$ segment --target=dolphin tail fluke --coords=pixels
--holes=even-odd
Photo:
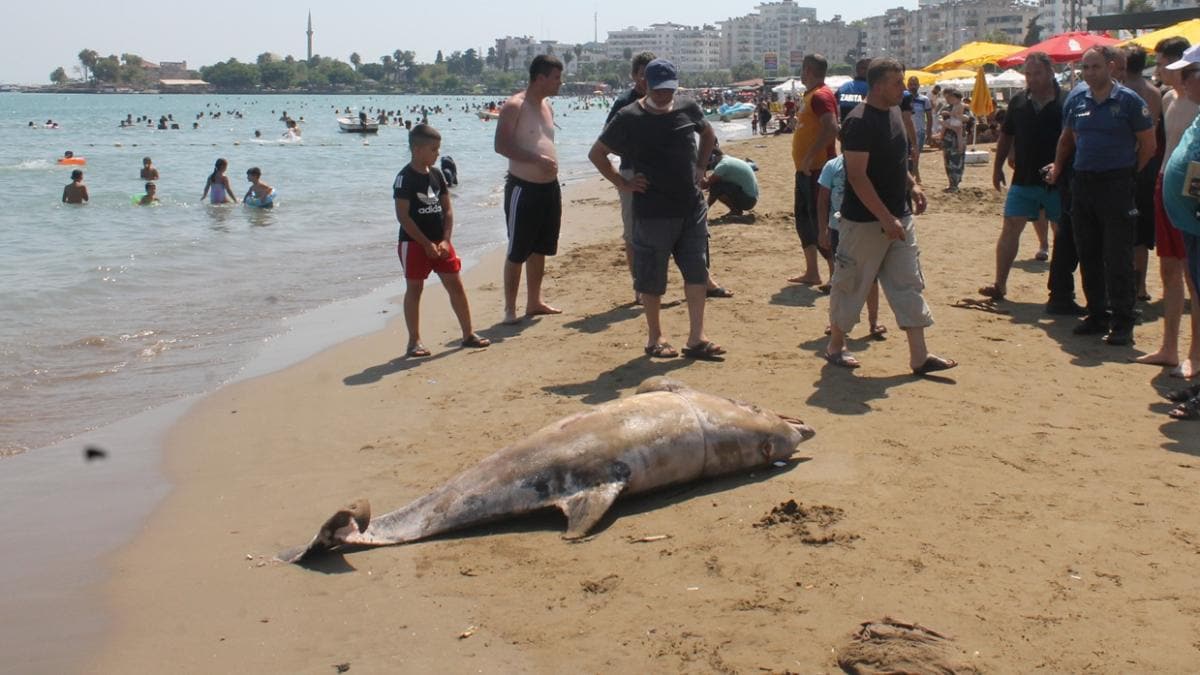
[[[361,499],[340,510],[327,520],[308,545],[286,549],[275,556],[277,560],[287,563],[298,563],[318,553],[330,550],[346,543],[360,543],[356,541],[369,525],[371,516],[370,504],[367,500]]]
[[[609,483],[576,493],[559,501],[557,505],[568,519],[568,527],[563,537],[567,539],[577,539],[586,536],[605,514],[625,487],[625,483]]]

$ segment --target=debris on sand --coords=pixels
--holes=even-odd
[[[850,637],[847,643],[838,650],[837,663],[846,673],[853,675],[878,675],[884,673],[936,673],[940,675],[977,675],[982,671],[968,662],[966,654],[948,637],[918,624],[909,624],[885,617],[877,621],[864,622]]]
[[[830,531],[831,527],[844,518],[844,511],[839,508],[823,505],[806,506],[791,499],[776,506],[753,526],[757,528],[775,528],[779,526],[790,527],[790,531],[785,530],[791,536],[799,538],[802,543],[813,545],[823,545],[833,543],[847,543],[859,538],[858,535]]]

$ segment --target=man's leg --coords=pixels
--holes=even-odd
[[[706,304],[707,289],[705,284],[690,284],[684,284],[685,296],[689,319],[689,335],[686,345],[690,347],[694,347],[707,341],[704,331],[704,316]]]
[[[1075,245],[1074,234],[1070,209],[1072,205],[1069,186],[1069,182],[1064,180],[1058,191],[1060,202],[1060,218],[1054,223],[1054,238],[1047,286],[1049,293],[1047,308],[1049,314],[1079,315],[1082,311],[1075,300],[1075,291],[1074,275],[1078,264],[1078,257]]]
[[[648,335],[646,344],[647,348],[652,348],[660,343],[665,342],[662,332],[660,318],[661,300],[662,296],[641,292],[640,296],[642,300],[644,308],[644,313],[647,325]]]
[[[1151,365],[1174,366],[1179,365],[1178,348],[1180,326],[1184,301],[1184,277],[1186,273],[1186,262],[1182,259],[1162,256],[1159,260],[1160,266],[1160,275],[1163,286],[1163,335],[1162,344],[1157,351],[1136,358],[1136,362]]]
[[[826,358],[839,365],[857,367],[858,361],[850,356],[846,344],[846,336],[859,320],[862,308],[874,284],[889,244],[877,222],[860,223],[843,220],[839,226],[839,234],[837,262],[831,284],[829,313],[830,327],[830,338],[825,351]]]
[[[905,239],[891,242],[879,268],[878,276],[880,284],[896,317],[898,326],[905,331],[910,353],[910,367],[915,371],[922,369],[943,370],[957,365],[952,361],[932,355],[926,345],[924,331],[927,326],[932,325],[932,318],[928,306],[923,297],[924,283],[920,268],[918,247],[915,230],[910,217],[905,219]]]
[[[789,278],[788,282],[809,285],[819,285],[821,281],[817,257],[815,209],[815,195],[812,189],[812,176],[797,171],[795,175],[794,206],[795,226],[800,239],[805,260],[805,269],[802,275]]]
[[[516,312],[516,299],[519,288],[522,268],[522,263],[517,263],[506,259],[503,272],[504,290],[504,314],[503,323],[512,324],[519,322]]]
[[[531,316],[561,314],[561,310],[546,304],[542,298],[542,284],[544,276],[545,256],[541,254],[535,253],[530,255],[526,263],[527,299],[525,316]]]
[[[403,308],[408,338],[406,353],[412,353],[418,349],[422,349],[419,322],[419,307],[424,281],[420,279],[407,279],[406,284],[406,290],[403,303]]]
[[[1034,229],[1038,242],[1038,252],[1035,258],[1040,261],[1044,261],[1048,259],[1050,249],[1048,237],[1049,225],[1049,220],[1044,211],[1039,214],[1038,218],[1034,220]]]
[[[1103,251],[1103,231],[1095,206],[1097,184],[1077,175],[1072,188],[1072,203],[1071,216],[1085,299],[1088,313],[1083,323],[1076,327],[1077,334],[1090,334],[1101,333],[1107,330],[1109,322],[1108,301],[1105,281]]]
[[[1133,252],[1137,227],[1136,212],[1131,197],[1135,182],[1131,179],[1118,179],[1113,181],[1109,189],[1101,190],[1097,205],[1103,240],[1102,251],[1106,292],[1112,313],[1112,329],[1105,339],[1109,344],[1121,346],[1132,343],[1132,333],[1136,318],[1134,312],[1136,301],[1137,281]]]
[[[1002,231],[997,241],[995,253],[995,279],[993,284],[979,289],[980,294],[990,297],[1000,299],[1007,294],[1007,281],[1013,264],[1018,253],[1020,238],[1027,219],[1023,216],[1007,216],[1003,218]]]

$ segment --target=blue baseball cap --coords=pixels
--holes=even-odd
[[[648,89],[652,90],[665,89],[678,89],[678,73],[676,67],[669,61],[665,59],[656,59],[648,63],[644,71]]]

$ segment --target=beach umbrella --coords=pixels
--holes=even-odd
[[[970,42],[944,56],[923,69],[927,71],[936,72],[954,69],[969,69],[993,63],[1002,58],[1023,50],[1022,46],[1016,45],[984,42]]]
[[[940,76],[934,73],[929,72],[922,70],[910,69],[905,71],[904,78],[905,81],[914,76],[917,77],[920,86],[928,86],[933,84],[938,80]]]
[[[983,66],[979,66],[977,73],[974,86],[972,90],[970,109],[976,118],[973,134],[972,145],[976,141],[979,127],[983,120],[995,110],[995,103],[987,83]]]
[[[989,86],[995,88],[1024,88],[1027,83],[1023,74],[1014,69],[1010,69],[993,76],[988,76],[988,82]]]
[[[1083,53],[1088,49],[1095,46],[1113,46],[1118,44],[1119,40],[1102,35],[1083,32],[1069,32],[1054,36],[1044,41],[1008,56],[1000,59],[996,62],[1003,68],[1009,68],[1023,64],[1027,55],[1032,52],[1038,51],[1045,52],[1054,63],[1066,63],[1080,61]]]
[[[973,83],[976,73],[975,69],[952,69],[938,72],[937,75],[939,82],[956,79],[970,79]]]
[[[1149,51],[1153,51],[1158,42],[1164,39],[1172,37],[1185,37],[1192,45],[1200,43],[1200,19],[1191,19],[1122,42],[1121,45],[1138,45]]]

